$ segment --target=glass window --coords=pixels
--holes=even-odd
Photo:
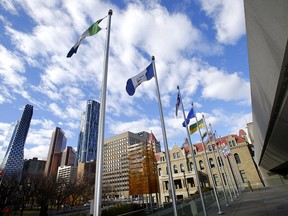
[[[173,158],[176,159],[176,153],[173,153]]]
[[[212,151],[212,149],[211,145],[208,145],[209,152],[210,151]]]
[[[233,142],[229,141],[229,146],[232,147],[232,143]]]
[[[184,167],[184,166],[181,162],[180,167],[181,172],[185,172]]]
[[[232,145],[235,146],[236,146],[235,142],[236,141],[232,140]]]
[[[244,183],[248,182],[248,179],[247,178],[244,170],[241,170],[239,171],[243,182]]]
[[[221,157],[218,157],[218,163],[220,167],[223,166],[224,166],[224,164]]]
[[[163,169],[159,168],[159,176],[162,176],[162,170]]]
[[[175,174],[178,173],[178,169],[176,165],[174,165],[173,168]]]
[[[190,165],[190,171],[193,171],[194,167],[193,168],[193,163],[191,161],[189,165]]]
[[[181,153],[177,152],[177,158],[180,158],[180,154]]]
[[[234,155],[235,160],[237,164],[240,164],[241,162],[239,155],[236,153]]]
[[[214,162],[212,158],[209,158],[210,167],[212,168],[216,167],[215,166]]]
[[[202,160],[200,160],[199,163],[200,169],[203,170],[204,168],[204,164]]]

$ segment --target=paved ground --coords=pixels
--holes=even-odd
[[[284,216],[288,216],[288,188],[287,184],[282,186],[274,187],[268,187],[256,189],[252,192],[248,190],[243,191],[235,201],[230,203],[228,207],[225,206],[225,200],[222,200],[221,204],[221,208],[224,213],[223,215],[228,216]],[[217,205],[207,211],[208,216],[218,215],[218,210]]]

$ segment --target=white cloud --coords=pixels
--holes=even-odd
[[[202,6],[202,8],[206,13],[209,16],[214,20],[214,27],[217,32],[217,39],[220,43],[227,44],[235,44],[239,39],[239,38],[245,34],[245,26],[244,9],[243,0],[199,0]]]

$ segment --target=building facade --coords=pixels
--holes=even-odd
[[[63,184],[75,183],[77,179],[77,167],[75,166],[60,166],[59,168],[58,166],[57,178],[57,182]]]
[[[25,176],[38,175],[43,175],[44,173],[46,162],[45,160],[38,160],[37,156],[32,159],[26,160],[24,162],[23,173]]]
[[[56,127],[52,134],[51,142],[50,143],[49,150],[47,158],[47,162],[46,162],[44,174],[51,177],[56,178],[57,174],[58,167],[59,167],[61,163],[62,153],[66,147],[67,139],[64,132],[61,128],[57,127]]]
[[[2,178],[5,179],[3,178],[13,177],[19,180],[21,179],[24,162],[24,147],[31,121],[33,113],[33,106],[28,104],[25,107],[21,118],[16,125],[11,138],[7,151],[3,160],[1,164],[0,169],[3,170],[2,173]]]
[[[82,114],[80,127],[80,131],[78,140],[77,153],[77,163],[82,162],[87,162],[91,161],[96,160],[97,151],[98,131],[99,119],[100,103],[97,102],[93,100],[88,100],[87,103],[86,107],[86,111]]]
[[[76,153],[72,146],[67,146],[63,152],[62,153],[61,164],[59,165],[64,166],[74,166],[76,163]]]
[[[208,162],[209,164],[206,163],[206,159],[202,145],[202,143],[193,144],[193,149],[200,181],[202,187],[212,185],[212,181],[214,181],[216,187],[221,187],[221,178],[226,187],[229,176],[233,177],[230,180],[236,187],[242,185],[247,187],[248,180],[253,187],[262,187],[263,185],[258,172],[257,167],[253,160],[250,147],[247,139],[246,134],[243,130],[239,130],[239,135],[233,134],[225,136],[215,142],[215,140],[207,141],[205,146]],[[181,199],[193,195],[197,190],[197,183],[195,173],[195,167],[193,164],[190,148],[187,144],[187,138],[184,144],[180,147],[175,144],[170,151],[170,155],[172,174],[175,187],[176,198]],[[167,168],[165,157],[165,153],[161,152],[156,154],[158,172],[161,198],[162,201],[167,202],[169,201],[169,186]],[[230,156],[225,158],[222,154],[216,151],[216,147],[225,146],[229,146],[231,152]],[[210,168],[212,173],[212,179],[209,178],[209,172],[208,168]],[[220,164],[224,164],[223,169],[221,168]],[[218,172],[217,165],[220,171],[220,177]]]
[[[144,143],[148,142],[149,137],[150,133],[144,131],[137,133],[133,133],[128,131],[110,138],[105,139],[104,144],[104,151],[103,174],[103,181],[102,179],[103,187],[102,191],[103,196],[114,197],[129,197],[129,171],[128,163],[129,165],[128,156],[128,150],[129,146],[140,143]]]
[[[149,196],[150,203],[153,203],[152,199],[158,202],[159,196],[158,197],[159,191],[159,186],[157,168],[155,156],[155,150],[159,149],[157,144],[160,144],[156,139],[153,133],[150,133],[149,139],[145,142],[141,142],[128,146],[127,150],[128,160],[129,187],[129,195],[138,197],[144,195]]]

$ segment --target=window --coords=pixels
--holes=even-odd
[[[184,167],[184,165],[182,164],[180,164],[180,168],[181,172],[185,172]]]
[[[232,143],[233,142],[229,141],[229,146],[232,147]]]
[[[159,176],[162,176],[162,170],[163,169],[159,168]]]
[[[248,179],[247,178],[244,170],[241,170],[239,171],[243,182],[244,183],[248,182]]]
[[[200,169],[203,170],[204,168],[204,164],[202,160],[200,160],[199,163]]]
[[[235,142],[236,141],[232,140],[232,145],[235,146],[236,146]]]
[[[219,182],[219,180],[217,174],[214,174],[213,177],[215,185],[216,186],[220,185]]]
[[[193,171],[194,167],[192,162],[190,162],[189,166],[190,164],[190,171]]]
[[[240,164],[241,162],[239,155],[236,153],[235,152],[234,156],[236,163],[236,164]]]
[[[180,154],[181,153],[177,152],[177,158],[180,158]]]
[[[212,144],[212,148],[214,152],[215,149],[215,144]]]
[[[215,166],[214,162],[212,158],[209,158],[210,167],[212,168],[216,167]]]
[[[178,173],[178,169],[176,165],[174,165],[173,168],[175,174]]]
[[[173,153],[173,158],[176,159],[176,153]]]
[[[218,157],[218,163],[220,167],[223,166],[224,166],[224,164],[221,157]]]
[[[208,145],[209,152],[210,151],[212,151],[212,149],[211,145]]]

